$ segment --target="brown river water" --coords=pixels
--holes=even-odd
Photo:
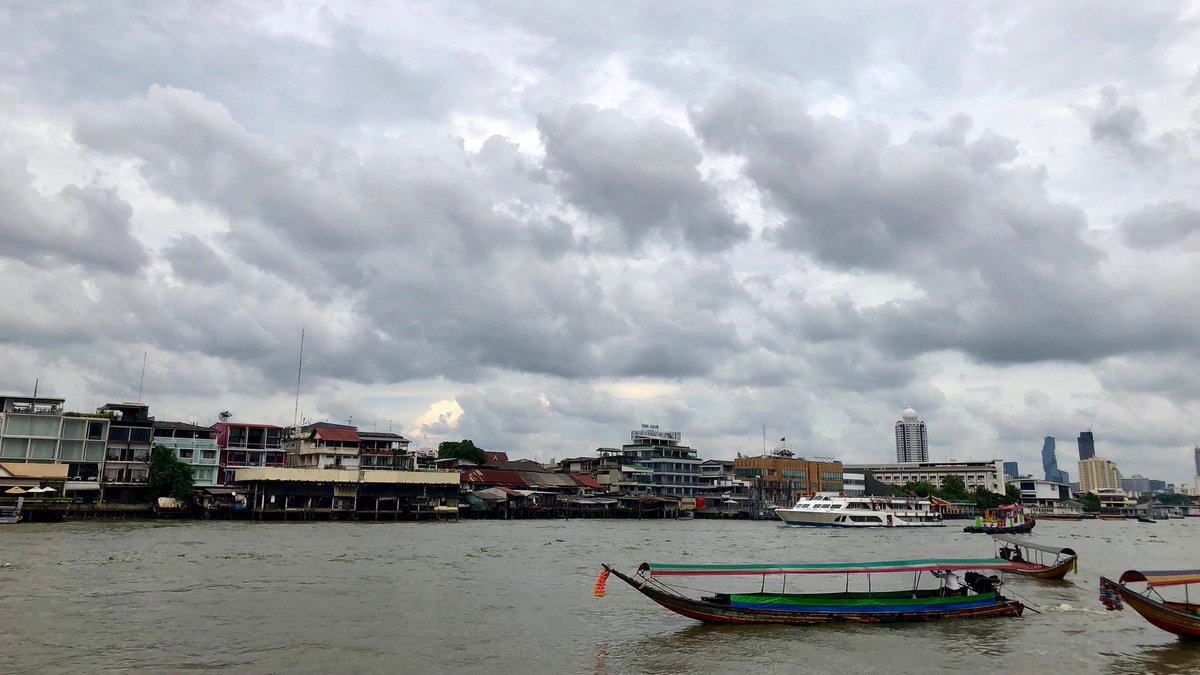
[[[961,525],[915,530],[841,530],[784,528],[772,522],[595,520],[364,524],[340,523],[156,522],[25,524],[0,528],[0,673],[173,673],[203,671],[246,673],[900,673],[1200,673],[1200,644],[1185,643],[1149,625],[1132,611],[1106,612],[1097,600],[1097,578],[1131,568],[1200,568],[1200,518],[1146,524],[1104,521],[1039,523],[1032,539],[1072,547],[1080,553],[1079,573],[1058,584],[1009,577],[1003,592],[1031,604],[1023,618],[888,625],[833,625],[817,627],[728,627],[704,625],[664,610],[613,577],[603,600],[591,595],[602,560],[631,572],[640,561],[706,563],[844,562],[934,557],[992,557],[991,538],[961,533]],[[744,577],[741,588],[757,590],[761,579]],[[810,582],[791,579],[787,590],[799,592]],[[684,584],[712,590],[708,580],[682,580]],[[873,575],[875,587],[884,590],[887,575]]]

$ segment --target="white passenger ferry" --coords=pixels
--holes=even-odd
[[[845,497],[835,493],[819,493],[813,497],[801,499],[791,508],[780,507],[775,509],[776,515],[788,525],[801,526],[849,527],[937,527],[944,526],[941,514],[934,510],[930,499],[914,498]]]

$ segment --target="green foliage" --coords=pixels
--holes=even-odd
[[[1005,496],[1009,502],[1019,502],[1021,498],[1021,489],[1015,484],[1007,484],[1005,490]]]
[[[1178,494],[1160,494],[1153,497],[1155,503],[1159,505],[1168,505],[1172,506],[1179,505],[1187,505],[1191,503],[1191,499],[1189,496]]]
[[[1097,512],[1100,510],[1101,506],[1100,500],[1098,495],[1089,492],[1083,496],[1082,501],[1083,507],[1085,511],[1093,512]]]
[[[967,495],[967,491],[965,482],[961,477],[952,475],[946,477],[942,480],[942,484],[939,496],[948,501],[960,501],[965,499]]]
[[[479,448],[470,439],[465,439],[459,442],[453,442],[447,441],[439,443],[438,450],[438,459],[451,458],[457,458],[471,461],[482,466],[486,461],[486,456],[485,451]]]
[[[148,484],[151,499],[162,497],[171,497],[184,502],[190,501],[194,495],[194,489],[191,468],[177,459],[173,451],[165,446],[156,444],[153,449],[151,457]]]
[[[919,497],[928,497],[937,495],[939,490],[930,482],[922,479],[921,481],[909,482],[902,485],[900,489],[904,495],[914,494]]]
[[[1003,504],[1019,500],[1019,491],[1016,499],[1010,499],[1007,494],[1002,495],[992,492],[981,486],[977,486],[975,490],[971,495],[979,509],[984,510],[997,507]]]

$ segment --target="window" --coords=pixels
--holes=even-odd
[[[202,450],[202,459],[207,460],[215,460],[217,457],[217,450]]]
[[[60,459],[64,461],[79,461],[83,459],[84,449],[84,443],[80,440],[63,440],[60,446]]]
[[[86,429],[86,421],[81,419],[64,419],[61,434],[61,439],[82,440]]]
[[[185,449],[179,449],[178,451],[180,459],[192,459],[194,456],[194,449],[187,448]]]
[[[104,421],[88,421],[87,438],[90,440],[104,440],[104,433],[106,425]]]
[[[130,442],[150,443],[152,430],[149,428],[134,428],[130,430]]]
[[[0,457],[7,458],[16,458],[25,459],[28,445],[28,440],[23,438],[5,438],[0,444]]]
[[[128,442],[130,437],[130,429],[127,427],[121,427],[115,426],[110,428],[109,436],[108,440],[111,442]]]

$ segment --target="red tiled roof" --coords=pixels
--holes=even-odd
[[[485,460],[485,464],[492,464],[496,462],[504,462],[508,461],[507,453],[502,451],[485,451],[486,458]]]
[[[526,488],[528,485],[518,472],[510,470],[482,468],[472,468],[461,472],[461,479],[462,483]]]
[[[604,490],[603,486],[596,481],[593,477],[585,474],[570,474],[570,476],[578,486],[591,489],[600,490]]]
[[[328,442],[346,442],[359,443],[361,440],[355,429],[340,428],[334,427],[319,427],[314,430],[314,434]]]

